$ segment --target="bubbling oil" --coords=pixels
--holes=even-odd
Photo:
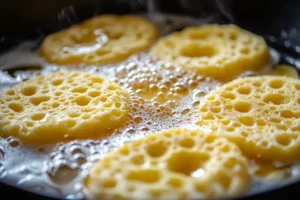
[[[29,178],[20,182],[21,185],[31,182],[36,177],[30,176],[32,168],[21,160],[36,160],[36,156],[39,155],[38,161],[43,166],[44,171],[39,170],[38,174],[43,174],[44,182],[58,191],[64,196],[73,194],[74,198],[79,198],[74,194],[75,188],[79,189],[78,184],[85,171],[91,163],[100,158],[112,149],[120,146],[124,143],[137,139],[153,132],[174,127],[179,127],[188,126],[193,123],[193,110],[198,105],[205,94],[219,86],[219,82],[208,78],[202,77],[190,72],[186,72],[175,66],[159,62],[145,53],[133,56],[129,60],[117,65],[106,66],[98,67],[94,66],[86,68],[77,69],[106,77],[119,83],[131,96],[130,111],[129,119],[124,128],[115,130],[111,137],[101,140],[92,140],[74,141],[67,143],[62,143],[52,146],[27,147],[23,145],[17,139],[11,138],[3,139],[0,144],[4,146],[3,152],[8,152],[6,156],[14,159],[12,160],[5,160],[3,168],[10,169],[11,162],[18,160],[25,169],[17,171],[24,175],[28,172]],[[72,70],[66,67],[56,67],[45,64],[41,69],[39,73],[31,73],[30,77],[55,71]],[[24,72],[26,76],[17,71],[16,78],[18,81],[24,77],[27,79],[29,72]],[[13,152],[19,152],[23,152],[25,157],[15,157]],[[38,188],[40,187],[37,181]]]
[[[180,67],[158,61],[146,53],[135,54],[127,60],[118,64],[102,66],[81,66],[77,68],[65,66],[58,66],[44,62],[30,49],[36,42],[26,42],[0,58],[0,67],[8,69],[0,72],[1,90],[5,90],[10,86],[39,75],[47,74],[51,72],[72,70],[83,71],[103,76],[108,79],[116,81],[125,90],[131,95],[129,119],[124,127],[115,130],[110,137],[100,140],[77,140],[65,143],[60,143],[53,145],[46,145],[35,147],[27,146],[15,138],[0,138],[0,175],[1,181],[35,192],[50,196],[71,199],[85,198],[81,192],[81,182],[93,162],[102,157],[108,152],[127,142],[133,141],[153,132],[175,127],[192,127],[194,123],[194,111],[206,94],[220,86],[222,83],[207,77],[203,77],[191,72],[184,71]],[[190,20],[172,28],[172,24],[163,24],[164,18],[160,15],[159,25],[164,28],[163,35],[177,28],[191,24],[196,25],[195,20]],[[268,183],[259,180],[255,182],[251,192]],[[16,61],[15,55],[25,55],[26,59]],[[273,62],[278,62],[278,54],[273,50]],[[10,70],[18,66],[23,66],[21,70]],[[251,71],[243,75],[255,75]],[[169,21],[173,17],[167,16]]]

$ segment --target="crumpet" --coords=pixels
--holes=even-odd
[[[247,165],[247,161],[241,153],[238,147],[224,138],[218,137],[213,134],[207,134],[199,130],[193,130],[173,128],[155,133],[142,138],[134,142],[128,143],[116,150],[109,153],[102,159],[95,162],[85,180],[85,191],[91,199],[195,199],[213,197],[222,197],[235,195],[245,191],[250,182]]]
[[[106,136],[113,130],[124,123],[127,117],[129,110],[129,95],[124,91],[115,83],[98,76],[80,72],[58,72],[43,76],[39,76],[14,86],[4,92],[0,96],[0,131],[5,136],[16,136],[29,143],[49,143],[62,141],[66,139],[74,139],[100,137]]]
[[[208,94],[200,105],[197,124],[203,127],[210,129],[214,132],[218,132],[237,144],[243,151],[247,155],[253,158],[260,158],[273,161],[286,161],[291,162],[299,159],[300,149],[300,124],[299,120],[300,114],[300,81],[296,79],[279,76],[257,76],[238,79],[224,85]]]
[[[295,78],[299,79],[299,75],[297,71],[293,66],[287,65],[278,65],[273,69],[272,69],[270,74],[273,75],[284,76],[288,77]]]
[[[108,64],[121,61],[136,53],[147,50],[158,37],[158,32],[155,26],[145,19],[141,17],[132,15],[101,15],[85,21],[80,24],[74,25],[68,28],[50,35],[43,41],[39,51],[46,61],[53,63],[65,65],[85,63],[83,64]]]
[[[206,25],[198,27],[189,27],[180,32],[173,33],[161,39],[152,47],[151,52],[152,54],[162,60],[176,64],[188,70],[192,70],[200,75],[212,77],[221,80],[226,81],[231,80],[246,71],[260,71],[269,61],[269,54],[268,47],[263,38],[240,28],[234,25]]]

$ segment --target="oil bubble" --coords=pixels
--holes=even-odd
[[[79,172],[79,169],[74,169],[67,165],[62,165],[57,168],[52,169],[48,171],[47,172],[49,178],[53,183],[60,184],[66,184],[70,182],[76,178]]]

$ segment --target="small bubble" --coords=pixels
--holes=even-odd
[[[192,80],[191,80],[189,81],[188,82],[188,83],[191,88],[192,89],[196,88],[198,84],[196,84],[198,83]]]
[[[99,145],[100,144],[99,141],[89,141],[86,145],[86,147],[95,147]]]
[[[198,91],[195,95],[195,96],[200,97],[202,97],[206,95],[206,92],[202,91]]]
[[[158,92],[158,88],[157,85],[152,84],[151,83],[149,87],[151,92],[157,93]]]
[[[196,79],[198,82],[201,81],[210,81],[210,78],[208,78],[201,76],[197,76]]]
[[[5,156],[4,150],[0,147],[0,163],[4,160]]]
[[[192,105],[194,106],[192,107],[197,107],[200,103],[200,101],[194,101]]]
[[[64,155],[61,155],[61,158],[57,159],[54,159],[52,162],[53,166],[59,166],[67,164],[69,161],[67,160],[66,159]]]
[[[10,146],[14,148],[19,146],[20,144],[21,143],[17,140],[13,138],[8,138],[8,142]]]
[[[51,155],[50,159],[51,158],[54,160],[63,160],[64,158],[64,154],[58,153],[60,154],[56,154],[56,151],[55,154]]]
[[[166,93],[168,90],[169,89],[165,86],[160,86],[159,89],[161,92]]]
[[[108,145],[109,143],[109,141],[105,139],[105,140],[102,141],[103,146],[104,145]]]
[[[135,107],[133,107],[132,110],[132,112],[137,112],[137,108]]]
[[[149,131],[149,128],[145,126],[144,126],[139,129],[142,131]]]
[[[58,168],[53,168],[47,171],[48,176],[51,181],[57,184],[66,184],[70,182],[76,178],[79,172],[79,169],[73,169],[69,166],[67,165],[63,165]]]
[[[173,99],[174,92],[175,92],[173,88],[171,88],[169,92],[167,94],[167,98],[169,99]]]
[[[45,152],[45,149],[43,147],[39,147],[38,150],[38,152],[43,153]]]
[[[85,163],[86,163],[87,159],[86,161],[86,156],[83,154],[76,154],[73,156],[74,160],[78,163],[77,164],[81,165]]]
[[[84,150],[83,150],[81,145],[77,144],[73,144],[75,145],[71,145],[69,148],[69,152],[73,155],[78,154],[84,154]]]
[[[126,132],[132,134],[136,132],[135,129],[130,128],[129,130],[128,128]]]
[[[142,122],[142,118],[140,117],[135,117],[134,120],[135,123],[138,124]]]
[[[159,95],[157,96],[159,101],[162,102],[166,100],[166,97],[164,93],[160,92],[156,95]]]
[[[188,114],[190,111],[190,109],[188,108],[186,108],[182,110],[181,114],[184,115]]]
[[[54,159],[56,156],[57,155],[56,152],[52,152],[53,153],[50,153],[49,157],[51,158],[49,159]]]
[[[158,107],[160,104],[157,102],[153,102],[152,105],[156,107]]]
[[[174,108],[176,107],[176,101],[172,100],[170,101],[167,102],[167,103],[169,107]]]
[[[139,109],[141,110],[145,108],[144,105],[139,105]]]
[[[0,163],[0,178],[2,178],[6,176],[7,175],[7,171],[2,163]]]

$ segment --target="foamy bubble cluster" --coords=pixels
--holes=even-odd
[[[192,72],[188,72],[177,66],[157,61],[147,55],[141,58],[137,57],[130,62],[125,63],[115,69],[115,75],[114,80],[129,91],[133,95],[138,96],[138,98],[144,105],[145,102],[149,103],[152,111],[154,111],[152,114],[158,113],[165,110],[165,114],[175,114],[174,110],[179,113],[181,105],[185,104],[189,101],[201,98],[208,92],[219,84],[219,82],[213,80],[196,74]]]

